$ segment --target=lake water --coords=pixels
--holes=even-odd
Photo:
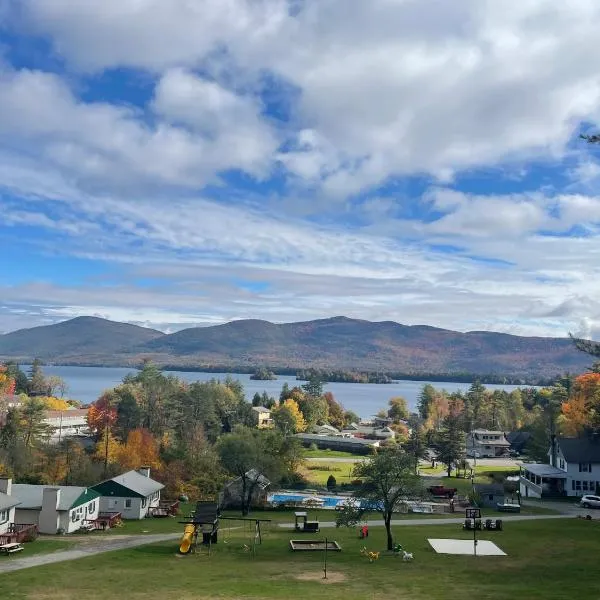
[[[415,409],[419,393],[426,381],[411,381],[401,380],[391,384],[326,383],[323,390],[332,392],[336,399],[348,410],[352,410],[362,418],[369,418],[379,410],[386,407],[389,398],[400,395],[406,399],[410,409]],[[94,402],[104,390],[112,388],[119,384],[125,376],[134,370],[126,368],[61,366],[46,366],[42,369],[46,375],[57,375],[63,378],[68,386],[68,397],[87,403]],[[274,381],[252,381],[249,374],[229,374],[242,383],[248,400],[257,392],[261,393],[265,390],[270,396],[278,397],[284,382],[293,387],[303,383],[296,380],[294,376],[280,376]],[[224,373],[181,372],[168,372],[188,382],[205,381],[212,379],[223,379],[228,375]],[[430,382],[434,387],[448,391],[467,390],[470,384],[447,382]],[[487,385],[488,389],[503,389],[510,391],[519,386]]]

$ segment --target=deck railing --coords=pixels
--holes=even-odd
[[[0,535],[0,545],[15,543],[21,543],[35,540],[38,536],[38,527],[34,524],[11,524],[7,532]]]

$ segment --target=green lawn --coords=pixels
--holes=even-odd
[[[371,527],[368,541],[359,540],[354,529],[336,529],[321,533],[337,540],[343,548],[342,553],[328,553],[330,584],[321,581],[323,553],[292,553],[287,545],[292,533],[270,529],[254,557],[244,549],[252,537],[245,529],[231,531],[226,539],[224,531],[210,558],[204,549],[199,554],[182,557],[177,554],[177,543],[171,542],[108,553],[80,560],[4,574],[0,578],[1,599],[70,600],[94,600],[125,597],[129,600],[221,599],[277,599],[321,597],[330,600],[354,598],[432,600],[454,597],[476,596],[478,600],[502,600],[516,598],[555,600],[571,597],[600,598],[600,580],[597,576],[597,558],[600,552],[600,521],[568,520],[507,523],[504,532],[481,532],[481,538],[494,540],[509,555],[505,557],[483,557],[436,555],[427,542],[428,537],[471,538],[457,526],[396,527],[397,540],[415,556],[411,564],[385,554],[372,564],[360,554],[360,549],[380,550],[384,549],[384,529]]]
[[[344,483],[348,483],[354,478],[350,475],[354,467],[354,463],[341,463],[329,462],[324,460],[306,462],[301,471],[309,483],[324,486],[330,475],[334,476],[338,484]]]
[[[358,460],[365,458],[365,455],[359,455],[348,452],[341,451],[327,450],[318,449],[316,450],[304,449],[302,454],[304,458],[326,458],[332,457],[339,458],[349,458],[353,459]]]
[[[33,542],[28,542],[24,543],[24,551],[7,556],[0,554],[0,565],[4,561],[9,561],[18,558],[22,558],[42,554],[46,554],[58,551],[71,549],[75,547],[76,543],[74,540],[71,540],[67,537],[42,537]]]

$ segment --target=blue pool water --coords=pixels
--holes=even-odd
[[[301,502],[308,498],[317,498],[323,501],[323,508],[333,508],[347,500],[346,497],[315,496],[303,494],[281,493],[277,494],[274,494],[268,497],[268,501],[275,504],[287,502]]]
[[[322,508],[334,508],[350,499],[347,497],[321,496],[315,495],[287,493],[277,493],[268,497],[268,501],[274,504],[289,502],[301,502],[308,498],[318,498],[319,500],[323,500]],[[360,503],[360,507],[372,510],[380,510],[381,508],[378,502],[361,500]]]

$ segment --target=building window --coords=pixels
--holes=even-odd
[[[147,503],[147,498],[143,498],[141,504],[142,508],[145,508]]]
[[[132,504],[132,500],[129,498],[125,500],[125,508],[131,508]]]
[[[575,490],[577,491],[581,491],[581,484],[582,482],[578,480],[577,480],[574,482],[575,486]]]
[[[0,511],[0,524],[3,524],[7,522],[9,518],[9,511],[7,510],[3,510],[5,511]]]
[[[93,502],[88,505],[88,514],[92,514],[94,512],[95,508],[95,502]]]
[[[579,466],[579,472],[590,472],[592,471],[591,464],[592,463],[580,463]]]
[[[565,468],[565,463],[563,459],[561,457],[560,462],[560,469],[564,470]]]

